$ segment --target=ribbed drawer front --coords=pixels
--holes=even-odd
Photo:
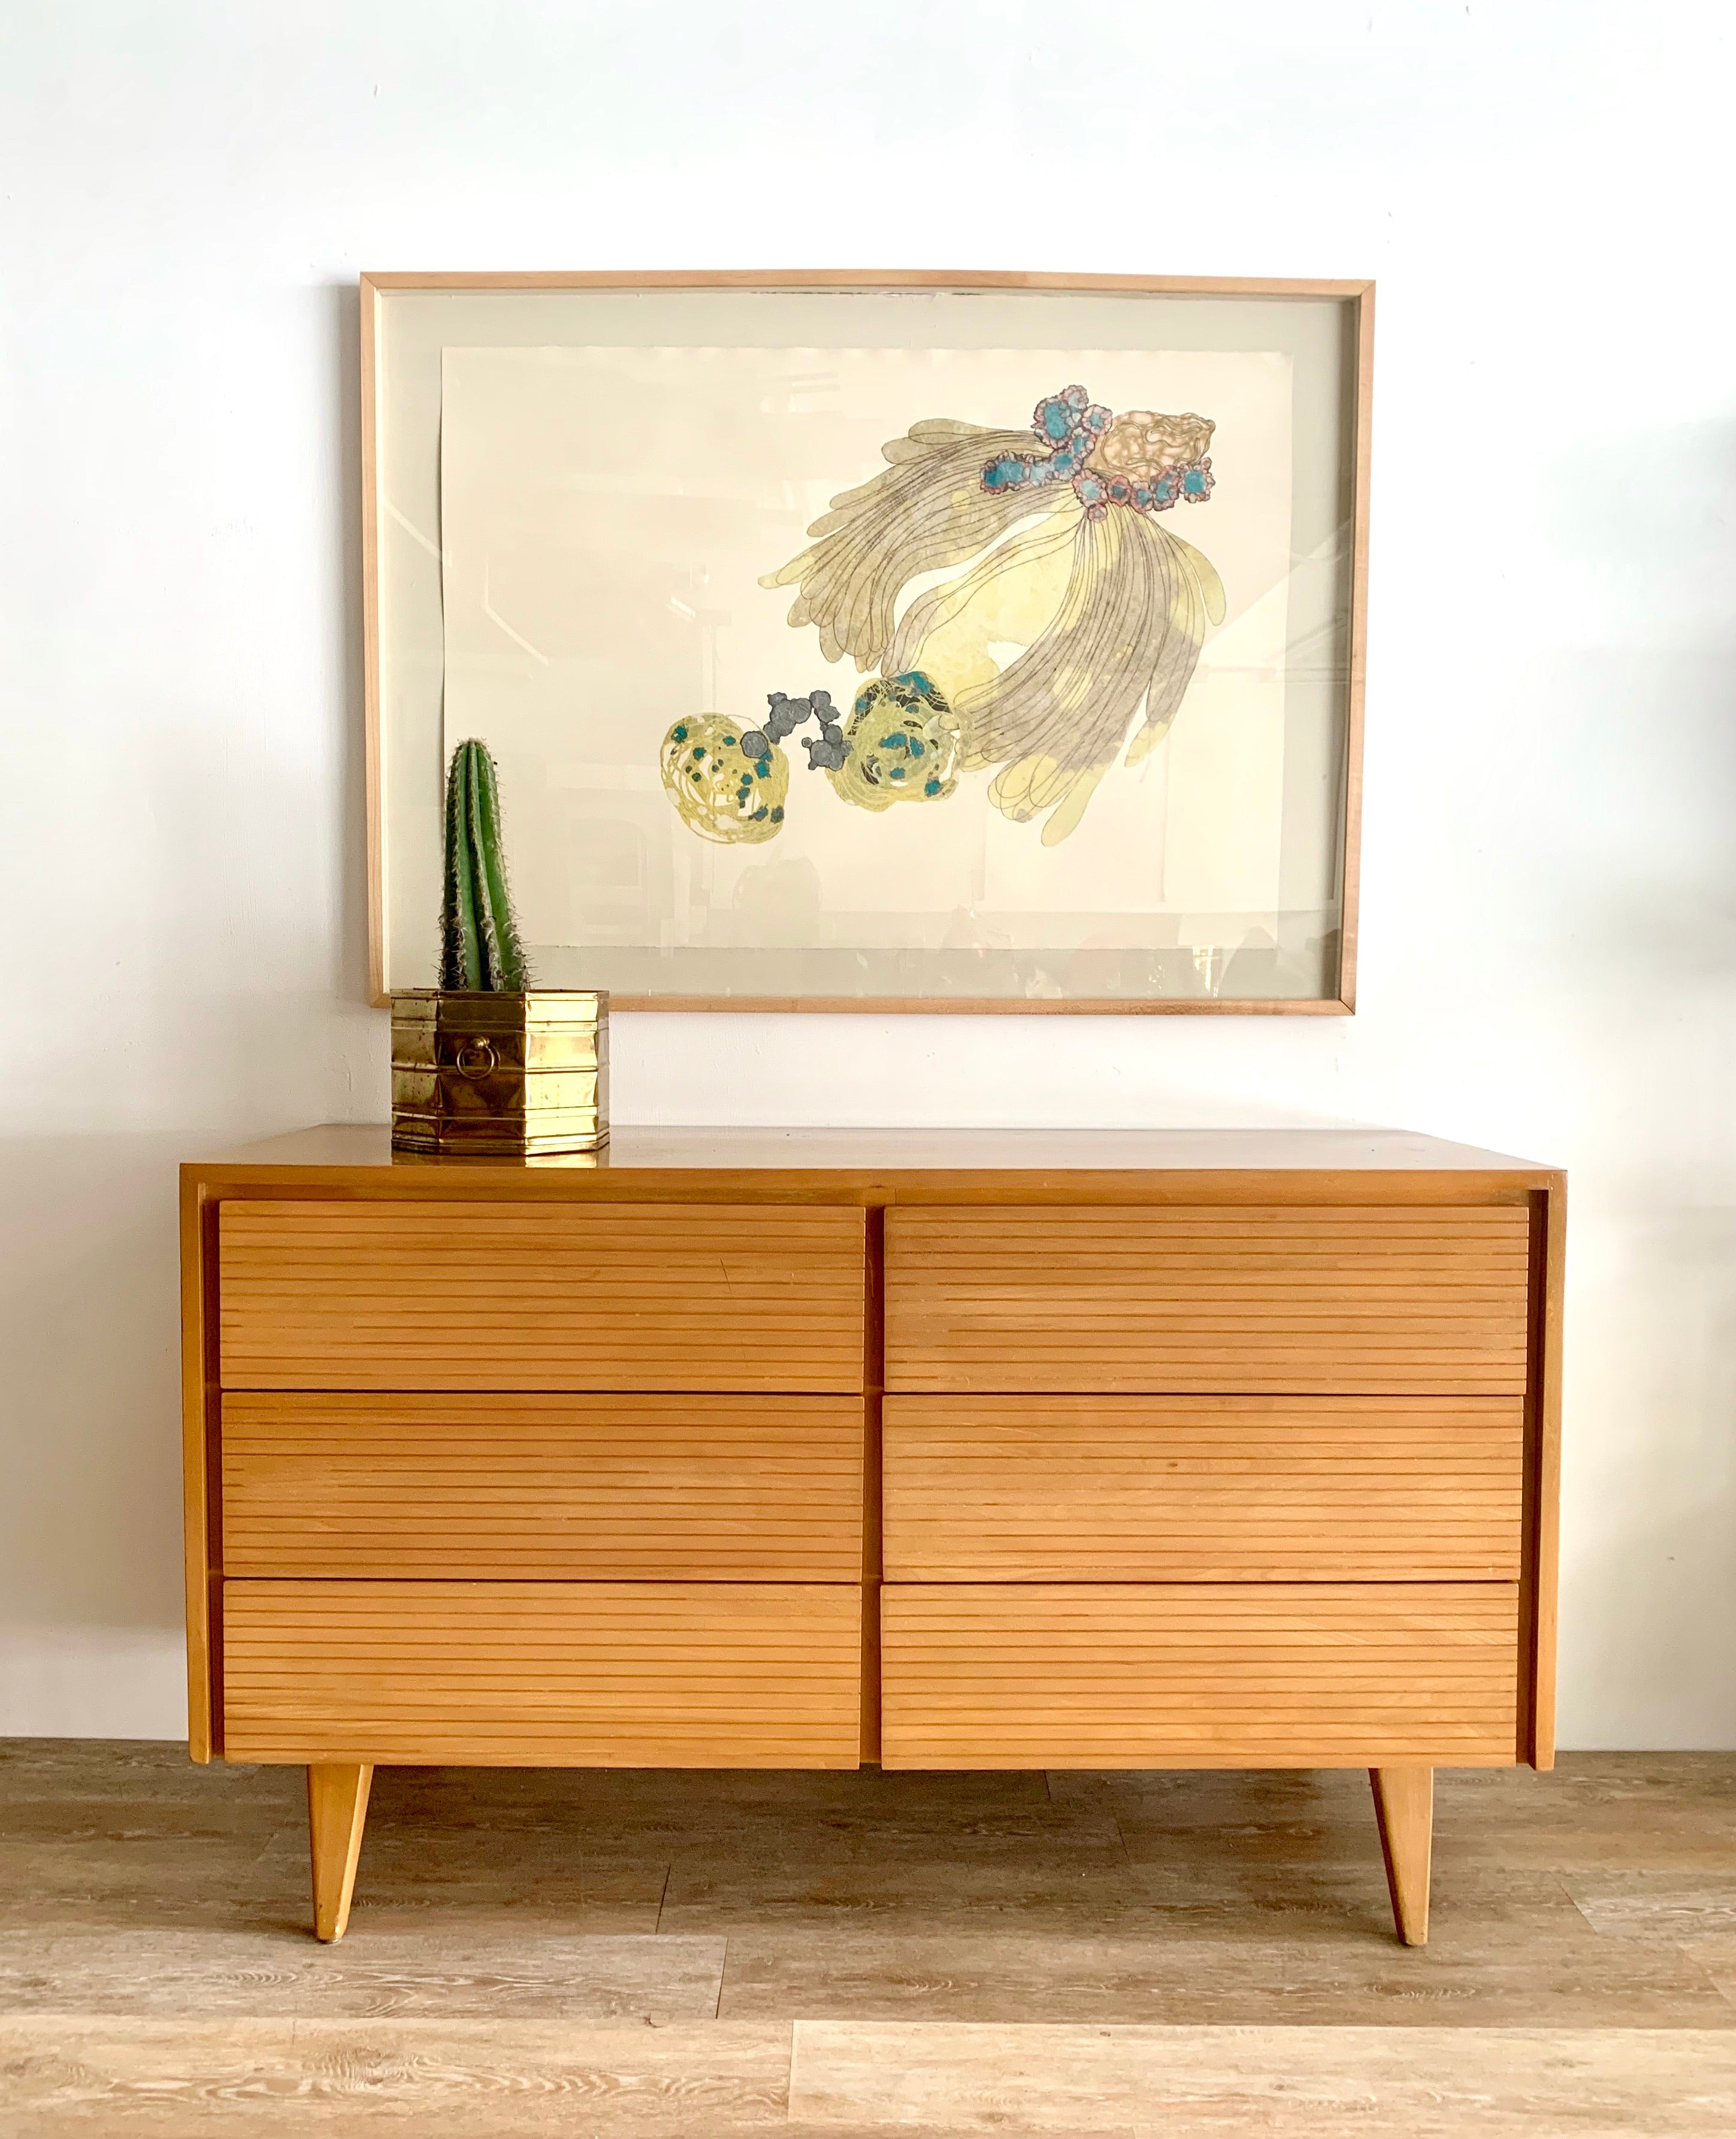
[[[886,1399],[883,1433],[884,1567],[888,1580],[1062,1581],[1518,1579],[1521,1548],[1523,1404],[1513,1398],[1048,1396],[896,1397]]]
[[[864,1221],[859,1208],[701,1205],[401,1203],[232,1200],[219,1211],[222,1379],[228,1388],[433,1390],[664,1390],[858,1392],[863,1388]]]
[[[438,1394],[230,1392],[222,1407],[223,1562],[230,1575],[604,1579],[861,1580],[864,1407],[860,1398],[798,1396]]]
[[[892,1209],[886,1226],[886,1387],[897,1392],[1134,1391],[1522,1395],[1527,1373],[1529,1212],[1523,1205],[1490,1206]]]
[[[1518,1589],[1512,1583],[888,1585],[883,1590],[882,1762],[889,1769],[1388,1765],[1406,1760],[1458,1765],[1512,1763],[1517,1754]]]
[[[861,1588],[847,1585],[296,1581],[235,1580],[223,1584],[223,1750],[230,1760],[290,1762],[356,1760],[388,1764],[855,1767],[860,1733]]]

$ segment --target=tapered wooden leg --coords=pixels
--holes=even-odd
[[[1398,1936],[1406,1946],[1423,1946],[1427,1941],[1432,1834],[1433,1768],[1407,1765],[1370,1769],[1378,1827]]]
[[[372,1765],[315,1764],[307,1768],[309,1811],[315,1937],[325,1942],[341,1939],[347,1926],[373,1773]]]

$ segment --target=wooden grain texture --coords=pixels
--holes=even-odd
[[[190,1657],[196,1692],[210,1686],[223,1653],[222,1547],[234,1592],[307,1587],[262,1578],[374,1574],[482,1588],[510,1574],[535,1591],[688,1572],[658,1555],[674,1530],[714,1539],[719,1559],[694,1571],[759,1583],[755,1551],[813,1550],[827,1493],[848,1490],[805,1440],[800,1479],[758,1442],[734,1500],[720,1440],[668,1446],[683,1415],[862,1418],[863,1397],[810,1388],[750,1393],[534,1383],[496,1395],[500,1360],[521,1358],[511,1314],[489,1289],[499,1258],[461,1255],[501,1224],[517,1269],[535,1266],[532,1345],[567,1342],[572,1300],[589,1304],[653,1237],[725,1295],[732,1329],[756,1321],[775,1373],[822,1295],[853,1357],[849,1390],[878,1397],[879,1230],[888,1240],[895,1379],[900,1283],[922,1313],[956,1276],[957,1258],[900,1267],[901,1234],[970,1221],[977,1246],[1013,1238],[1023,1258],[1015,1306],[1056,1280],[1029,1274],[1031,1231],[1070,1230],[1087,1244],[1085,1310],[1108,1296],[1137,1343],[1163,1326],[1149,1295],[1161,1282],[1196,1325],[1285,1278],[1307,1296],[1290,1337],[1332,1353],[1348,1300],[1372,1358],[1416,1340],[1416,1311],[1505,1324],[1518,1279],[1520,1363],[1559,1361],[1559,1176],[1518,1162],[1386,1132],[958,1134],[941,1148],[860,1133],[648,1133],[615,1164],[573,1171],[379,1162],[383,1131],[318,1132],[183,1173],[198,1284],[187,1310],[189,1598],[206,1599],[208,1642]],[[896,1395],[888,1402],[888,1539],[898,1554],[912,1447],[925,1477],[916,1559],[893,1563],[886,1624],[897,1608],[898,1575],[1033,1583],[1268,1579],[1512,1575],[1510,1460],[1515,1396],[1481,1392],[1426,1352],[1425,1394],[1085,1393],[1078,1389]],[[220,1223],[283,1246],[291,1290],[311,1282],[338,1334],[318,1344],[323,1388],[233,1388],[226,1452],[234,1518],[225,1541],[215,1524],[217,1238]],[[1532,1652],[1553,1627],[1553,1383],[1539,1363],[1525,1399],[1518,1648],[1509,1641],[1507,1750],[1450,1753],[1358,1739],[1346,1763],[1506,1758],[1541,1740],[1548,1698],[1529,1687]],[[345,1388],[377,1345],[368,1288],[409,1236],[446,1242],[448,1319],[433,1339],[472,1344],[487,1380],[412,1393],[399,1347],[376,1383]],[[791,1576],[874,1598],[875,1525],[858,1516],[855,1554],[788,1565]],[[540,1718],[509,1745],[460,1714],[438,1758],[548,1759]],[[853,1652],[854,1757],[874,1756],[877,1611]],[[757,1294],[708,1231],[745,1223],[763,1277],[768,1233],[783,1246],[782,1282]],[[1270,1355],[1274,1316],[1253,1313],[1239,1331],[1212,1331],[1212,1371]],[[790,1221],[814,1221],[846,1243],[824,1287],[788,1244]],[[1266,1697],[1284,1760],[1315,1760],[1314,1714],[1289,1715],[1279,1678]],[[378,1750],[328,1735],[270,1758],[363,1762]],[[1188,1696],[1251,1758],[1234,1690]],[[1099,1367],[1105,1344],[1075,1297],[1061,1337]],[[856,1432],[853,1490],[870,1515],[878,1476],[872,1434]],[[567,1559],[575,1528],[645,1562]],[[433,1681],[388,1654],[384,1675],[411,1699]],[[447,1619],[443,1661],[471,1667],[463,1619]],[[557,1416],[588,1421],[582,1460],[568,1459]],[[634,1406],[658,1422],[658,1449],[631,1446]],[[252,1276],[255,1310],[281,1314],[270,1270]],[[519,1422],[483,1453],[475,1432],[482,1417]],[[1186,1260],[1221,1253],[1225,1279],[1215,1290]],[[1367,1687],[1350,1684],[1342,1719],[1360,1733]],[[1132,1446],[1160,1417],[1169,1457]],[[927,1441],[900,1440],[902,1419],[927,1422]],[[209,1740],[221,1748],[225,1704],[218,1701]],[[576,1246],[609,1246],[580,1271]],[[1217,1667],[1208,1632],[1193,1661]]]
[[[1237,1209],[1201,1206],[1168,1209],[892,1209],[886,1220],[886,1381],[889,1392],[1140,1391],[1523,1395],[1528,1380],[1528,1211],[1525,1207]]]
[[[579,1389],[859,1392],[863,1385],[863,1220],[859,1208],[604,1204],[526,1209],[509,1202],[471,1205],[233,1200],[221,1205],[222,1364],[225,1388],[327,1389]]]
[[[379,292],[364,275],[359,290],[359,362],[361,488],[360,507],[364,704],[364,746],[369,993],[374,1008],[390,1005],[387,975],[390,960],[387,938],[385,804],[384,730],[380,698],[379,570],[381,501],[377,472],[379,436]]]
[[[883,1764],[888,1768],[1383,1765],[1411,1760],[1472,1765],[1515,1759],[1518,1592],[1514,1583],[1272,1584],[892,1584],[883,1588]]]
[[[127,2019],[36,2014],[16,2023],[0,2015],[0,2126],[8,2139],[60,2139],[63,2133],[154,2133],[177,2139],[213,2131],[347,2139],[379,2129],[438,2139],[734,2139],[739,2135],[790,2135],[786,2112],[790,2024],[687,2021],[648,2028],[643,2021],[575,2024],[571,2019],[413,2018],[380,2019]]]
[[[587,2024],[555,2019],[156,2019],[33,2014],[0,2019],[0,2097],[9,2139],[57,2139],[65,2133],[354,2135],[373,2129],[408,2131],[424,2139],[707,2139],[775,2133],[784,2139],[964,2139],[966,2134],[1066,2134],[1066,2139],[1213,2139],[1256,2132],[1266,2139],[1708,2139],[1736,2121],[1736,2031],[1721,2028],[1336,2027],[861,2021],[803,2014],[795,2020]]]
[[[1375,1128],[785,1128],[741,1125],[658,1127],[615,1123],[605,1150],[569,1164],[394,1153],[389,1123],[332,1123],[268,1137],[188,1162],[188,1171],[213,1193],[311,1193],[322,1190],[423,1202],[462,1197],[565,1202],[633,1197],[656,1187],[694,1201],[731,1201],[731,1193],[879,1202],[985,1202],[1415,1204],[1514,1201],[1561,1177],[1538,1162],[1407,1131]]]
[[[1435,1774],[1430,1766],[1414,1765],[1371,1768],[1370,1775],[1379,1835],[1397,1935],[1402,1945],[1422,1946],[1428,1939]]]
[[[877,1765],[880,1758],[879,1588],[883,1571],[884,1207],[873,1205],[865,1210],[865,1275],[863,1304],[865,1347],[865,1371],[863,1552],[860,1573],[863,1587],[860,1759]]]
[[[374,2128],[412,2132],[423,2139],[726,2139],[775,2132],[785,2139],[964,2139],[966,2134],[1067,2134],[1067,2139],[1210,2139],[1256,2132],[1269,2139],[1710,2139],[1736,2119],[1736,2032],[1721,2029],[1216,2027],[901,2021],[685,2022],[657,2028],[545,2019],[138,2019],[32,2014],[0,2021],[0,2058],[9,2139],[58,2139],[65,2132],[356,2134]]]
[[[364,1909],[340,1952],[327,1951],[277,1925],[254,1930],[232,1924],[115,1929],[106,1926],[18,1935],[0,1927],[0,2010],[155,2017],[322,2019],[443,2018],[637,2021],[644,2025],[715,2018],[726,1955],[723,1937],[575,1933],[560,1921],[560,1903],[484,1922],[460,1900],[455,1907],[406,1911],[407,1923],[389,1926],[390,1904]],[[364,1890],[378,1902],[397,1884],[377,1873],[371,1847]],[[425,1837],[423,1854],[441,1853],[443,1836]]]
[[[191,1170],[183,1167],[179,1184],[179,1231],[183,1575],[188,1707],[188,1738],[189,1757],[197,1763],[208,1763],[217,1748],[218,1720],[213,1692],[218,1642],[213,1572],[217,1481],[216,1272],[213,1253],[217,1207]]]
[[[1525,1722],[1526,1757],[1539,1769],[1553,1767],[1555,1757],[1566,1201],[1566,1179],[1558,1173],[1533,1193],[1533,1354],[1527,1462],[1527,1542],[1522,1599],[1524,1633],[1531,1660]]]
[[[1146,295],[1199,295],[1256,300],[1325,297],[1359,298],[1374,288],[1372,281],[1359,279],[1177,277],[970,269],[780,268],[707,270],[526,270],[366,272],[359,278],[364,289],[433,291],[775,289],[780,290],[1024,290]]]
[[[1532,1912],[1522,1926],[1500,1917],[1489,1880],[1445,1912],[1430,1947],[1407,1948],[1395,1939],[1377,1870],[1352,1902],[1350,1881],[1303,1894],[1268,1877],[1231,1904],[1117,1914],[1100,1926],[1062,1918],[1058,1908],[1013,1918],[1007,1906],[979,1906],[975,1929],[962,1907],[955,1928],[923,1935],[883,1907],[821,1929],[760,1921],[738,1909],[731,1922],[723,2012],[733,2019],[816,2014],[864,2020],[1115,2023],[1154,2019],[1222,2028],[1247,2026],[1253,2014],[1287,2025],[1736,2025],[1736,2007],[1721,2004],[1706,1975],[1665,1946],[1631,1944],[1632,1967],[1587,1965],[1584,1937],[1551,1940],[1559,1920]]]
[[[1348,1014],[1355,1012],[1359,945],[1361,831],[1367,632],[1375,291],[1371,282],[1354,299],[1355,382],[1351,421],[1353,436],[1348,518],[1351,540],[1346,727],[1339,792],[1338,886],[1341,918],[1337,986],[1338,1006]]]
[[[1523,1408],[1518,1398],[992,1396],[889,1397],[883,1414],[883,1543],[888,1581],[1008,1581],[1483,1579],[1515,1581],[1520,1568]]]
[[[1421,1951],[1395,1942],[1365,1773],[1350,1769],[993,1774],[388,1768],[377,1772],[351,1929],[342,1946],[322,1949],[306,1936],[304,1778],[293,1768],[190,1765],[166,1742],[0,1740],[0,2009],[38,2016],[149,2015],[184,2029],[218,2016],[585,2020],[697,2017],[712,2009],[725,1937],[724,2017],[787,2021],[791,2014],[941,2020],[1607,2027],[1736,2027],[1708,1948],[1735,1917],[1736,1760],[1729,1755],[1567,1755],[1552,1775],[1508,1768],[1444,1770],[1439,1774],[1434,1936]],[[712,1943],[710,1990],[696,1950]]]
[[[341,1941],[347,1929],[373,1777],[371,1765],[319,1763],[307,1767],[307,1789],[314,1933],[322,1943]]]
[[[611,991],[611,1004],[616,1013],[681,1011],[765,1015],[783,1013],[834,1016],[865,1014],[1029,1016],[1176,1016],[1186,1017],[1343,1016],[1349,1008],[1339,997],[1274,998],[1205,996],[1128,997],[1125,996],[819,996],[733,994],[677,996]],[[384,1007],[389,994],[374,1006]]]
[[[225,1583],[224,1734],[229,1759],[270,1761],[707,1766],[855,1767],[859,1758],[860,1584],[239,1580]]]
[[[855,1583],[863,1579],[863,1403],[861,1398],[796,1396],[286,1393],[232,1392],[223,1402],[223,1510],[224,1564],[229,1575],[609,1579],[747,1579]]]
[[[1686,1938],[1702,1951],[1714,1941],[1723,1941],[1719,1957],[1726,1970],[1736,1962],[1736,1809],[1726,1809],[1729,1846],[1718,1862],[1703,1860],[1692,1868],[1582,1871],[1569,1874],[1563,1882],[1578,1911],[1601,1934],[1620,1937]],[[1724,1763],[1736,1784],[1736,1755],[1724,1755]]]
[[[1195,2135],[1257,2134],[1292,2139],[1616,2139],[1709,2135],[1736,2126],[1736,2031],[1254,2028],[1233,2029],[853,2022],[802,2017],[795,2023],[788,2112],[794,2129],[1062,2134],[1078,2139],[1117,2132],[1195,2139]]]

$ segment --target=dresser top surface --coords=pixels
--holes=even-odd
[[[206,1180],[307,1169],[371,1176],[491,1177],[522,1182],[530,1171],[540,1174],[780,1174],[823,1177],[839,1187],[899,1177],[987,1173],[1081,1174],[1168,1172],[1357,1174],[1476,1173],[1539,1182],[1557,1177],[1546,1165],[1404,1131],[1374,1128],[773,1128],[754,1127],[614,1128],[603,1152],[594,1155],[534,1161],[442,1158],[393,1152],[386,1124],[325,1124],[265,1139],[192,1162],[190,1171]]]

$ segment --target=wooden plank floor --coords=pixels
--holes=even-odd
[[[0,1740],[0,2132],[413,2132],[422,2139],[525,2133],[628,2135],[1102,2133],[1343,2135],[1707,2133],[1736,2129],[1736,1755],[1568,1755],[1555,1774],[1472,1770],[1440,1777],[1431,1943],[1412,1951],[1394,1943],[1366,1781],[1360,1774],[967,1775],[380,1770],[347,1941],[323,1949],[310,1938],[300,1771],[193,1766],[170,1745]]]

